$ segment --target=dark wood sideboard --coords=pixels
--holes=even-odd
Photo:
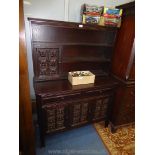
[[[114,49],[114,53],[112,61],[112,72],[115,78],[116,78],[120,81],[120,85],[116,93],[116,98],[115,96],[110,122],[112,129],[115,132],[118,127],[129,124],[134,123],[135,119],[135,41],[134,43],[135,35],[135,2],[130,2],[132,3],[125,4],[118,7],[123,9],[122,25],[118,31],[115,48]]]
[[[31,30],[32,53],[33,57],[34,79],[34,86],[36,97],[37,111],[40,131],[41,145],[45,146],[45,136],[49,134],[53,134],[57,132],[62,131],[81,126],[88,123],[104,120],[107,127],[110,116],[115,90],[118,86],[118,81],[111,76],[110,77],[111,69],[111,63],[114,46],[118,28],[97,26],[98,25],[84,25],[79,23],[75,23],[58,21],[39,19],[29,18]],[[89,70],[96,75],[95,84],[72,86],[67,79],[68,73],[70,71],[75,71],[78,70]]]

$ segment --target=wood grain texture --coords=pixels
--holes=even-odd
[[[117,36],[112,63],[112,72],[115,78],[116,78],[121,82],[120,86],[117,90],[115,97],[111,115],[111,123],[112,131],[113,131],[120,126],[131,123],[134,123],[135,119],[135,44],[134,40],[135,36],[135,16],[134,12],[135,8],[134,2],[131,3],[119,6],[118,8],[123,8],[123,11],[122,24],[118,32],[118,38]]]
[[[115,46],[113,58],[112,69],[113,74],[114,74],[120,78],[124,80],[128,80],[130,76],[130,71],[132,75],[133,76],[131,76],[134,81],[134,66],[132,70],[132,65],[134,65],[134,54],[135,53],[134,48],[135,29],[135,18],[134,14],[129,14],[127,15],[122,17],[122,23],[120,28],[118,32],[118,36],[116,40],[116,44]],[[127,6],[130,8],[124,7],[126,9],[122,11],[125,11],[131,9],[131,7]]]
[[[111,60],[115,41],[117,32],[117,28],[107,27],[92,25],[84,25],[80,28],[81,23],[77,23],[65,22],[49,20],[37,19],[29,18],[30,23],[31,27],[31,37],[33,58],[34,76],[35,74],[34,81],[41,81],[61,79],[66,79],[69,71],[82,70],[89,70],[95,74],[96,76],[107,75],[109,74],[111,66]],[[56,52],[54,56],[51,57],[51,55],[54,51]]]
[[[34,86],[36,97],[37,109],[40,131],[41,146],[45,146],[45,135],[67,130],[81,126],[90,123],[105,120],[107,126],[108,124],[109,116],[115,89],[118,85],[118,81],[109,76],[111,66],[111,62],[113,50],[117,32],[117,28],[105,27],[93,25],[83,25],[83,28],[79,27],[80,23],[76,23],[56,21],[51,20],[35,19],[30,18],[32,34],[31,36],[34,73]],[[67,79],[68,71],[89,70],[96,75],[95,83],[84,85],[72,86]]]
[[[20,148],[19,148],[23,155],[35,155],[35,154],[34,133],[32,117],[32,113],[31,106],[30,98],[29,85],[28,76],[27,59],[25,41],[25,32],[24,25],[23,6],[23,2],[24,1],[20,0],[19,7],[19,49],[19,75],[20,73],[19,82],[19,126],[20,134],[19,132],[20,140]]]
[[[38,115],[40,130],[41,146],[45,146],[45,135],[50,133],[53,134],[57,132],[63,131],[82,126],[86,124],[99,121],[104,120],[108,122],[109,118],[109,112],[111,108],[112,104],[113,96],[115,88],[118,86],[118,82],[113,79],[106,79],[98,79],[95,85],[90,84],[86,85],[81,85],[73,87],[71,85],[67,80],[61,80],[35,83],[35,90],[36,94],[38,111]]]
[[[119,126],[125,124],[133,123],[135,120],[135,86],[133,85],[123,85],[121,86],[120,86],[116,93],[115,102],[114,102],[112,114],[111,121],[112,122],[114,126]]]

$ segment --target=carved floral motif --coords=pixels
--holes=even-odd
[[[57,48],[47,48],[49,49],[44,48],[40,48],[36,51],[38,51],[38,58],[39,72],[39,76],[51,76],[55,74],[57,74],[58,70],[58,55],[59,49]]]
[[[47,133],[52,132],[60,128],[65,128],[64,123],[65,114],[64,113],[65,108],[63,107],[54,109],[47,109]]]

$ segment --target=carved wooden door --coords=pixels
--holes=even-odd
[[[69,113],[70,119],[69,117],[70,121],[70,126],[73,126],[71,127],[81,125],[86,123],[90,121],[89,120],[88,116],[90,107],[89,108],[90,102],[89,100],[83,100],[82,102],[82,100],[78,102],[71,103],[69,109]]]
[[[67,108],[67,104],[63,103],[59,104],[61,103],[55,103],[57,104],[52,104],[48,106],[47,105],[44,109],[45,115],[45,132],[48,133],[56,131],[65,129],[67,126],[67,115],[68,117]]]
[[[40,80],[51,79],[58,76],[59,72],[59,49],[58,47],[55,47],[51,48],[34,48],[33,51],[34,51],[33,54],[34,72],[36,79],[36,80]]]
[[[103,119],[107,117],[108,113],[108,109],[110,105],[110,96],[105,96],[107,97],[99,98],[97,99],[92,102],[92,112],[93,116],[92,116],[93,118],[92,119],[93,121]]]

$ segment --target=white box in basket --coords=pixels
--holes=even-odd
[[[72,85],[76,85],[85,84],[94,83],[95,79],[95,75],[89,71],[71,71],[73,72],[68,72],[68,79]]]

